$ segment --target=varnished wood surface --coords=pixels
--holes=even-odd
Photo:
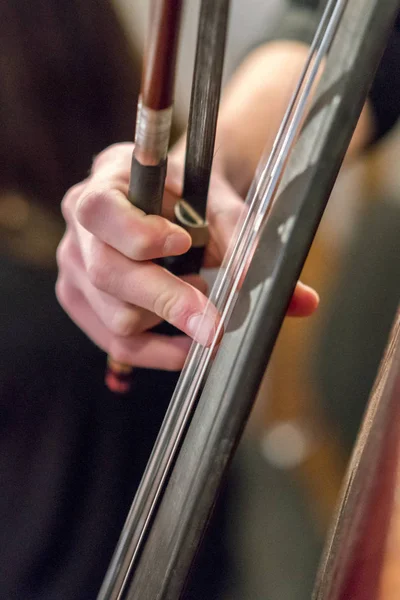
[[[396,571],[400,571],[400,555],[392,552],[389,543],[393,538],[391,531],[395,532],[399,519],[396,509],[395,495],[398,488],[400,426],[400,311],[396,319],[373,391],[343,487],[341,500],[318,579],[314,599],[319,600],[393,600],[400,596],[389,596],[386,591],[391,585],[388,578]]]
[[[151,0],[150,23],[150,29],[148,37],[148,43],[145,50],[145,67],[143,72],[141,94],[144,105],[156,111],[166,109],[172,105],[179,29],[182,7],[182,0]]]
[[[382,571],[380,579],[379,594],[377,600],[398,600],[400,593],[400,468],[398,467],[394,492],[394,499],[387,540]],[[400,398],[400,389],[399,391],[399,400]]]

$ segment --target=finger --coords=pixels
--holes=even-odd
[[[62,200],[61,205],[61,211],[64,218],[67,224],[70,225],[75,222],[75,208],[79,198],[82,193],[87,185],[86,180],[76,185],[69,189]]]
[[[304,317],[312,315],[318,307],[319,303],[319,297],[316,291],[312,288],[300,282],[298,282],[288,308],[287,315],[294,317]]]
[[[79,223],[88,231],[104,242],[117,250],[125,256],[134,260],[149,260],[166,256],[180,255],[188,251],[191,245],[190,235],[183,229],[177,225],[160,216],[148,215],[130,204],[125,195],[119,190],[109,186],[103,187],[95,182],[92,182],[81,196],[76,208],[76,216]]]
[[[118,299],[94,286],[89,279],[78,247],[72,234],[68,232],[64,237],[57,251],[57,260],[60,271],[69,283],[81,291],[92,308],[105,326],[116,335],[125,336],[140,333],[157,325],[162,321],[160,317],[149,311]],[[183,276],[182,280],[205,295],[208,290],[208,284],[199,274]]]
[[[80,255],[71,248],[69,251],[69,263],[68,274],[66,278],[69,283],[81,291],[85,298],[105,327],[111,331],[112,333],[121,337],[127,337],[132,335],[141,333],[146,330],[154,327],[162,321],[160,317],[142,308],[137,307],[125,302],[121,301],[105,292],[95,288],[88,278]]]
[[[99,172],[110,168],[113,172],[118,174],[118,179],[126,182],[127,184],[129,181],[132,156],[134,148],[134,143],[129,142],[110,145],[96,156],[93,161],[91,169],[91,174],[99,173]]]
[[[178,371],[182,369],[191,345],[192,340],[185,336],[168,336],[147,332],[131,338],[117,338],[112,341],[109,354],[118,362],[144,368],[158,369],[172,371]]]
[[[134,263],[107,245],[98,243],[96,247],[92,246],[92,252],[84,258],[89,279],[95,287],[125,302],[139,306],[152,312],[203,344],[211,343],[217,324],[217,311],[207,300],[206,296],[187,283],[152,262],[138,262]],[[200,330],[198,327],[200,320],[202,324]]]
[[[148,215],[131,204],[127,198],[130,164],[133,145],[127,144],[122,146],[111,147],[99,155],[95,161],[92,176],[89,181],[84,192],[80,197],[76,209],[76,215],[79,223],[94,235],[129,258],[136,260],[149,260],[164,256],[179,255],[190,249],[191,241],[189,234],[183,229],[160,216]]]
[[[134,144],[130,143],[124,143],[110,146],[98,155],[94,160],[91,172],[93,176],[96,176],[96,182],[114,181],[117,185],[122,182],[127,185],[129,181]],[[183,178],[184,152],[177,156],[169,155],[163,202],[163,209],[162,214],[170,220],[174,220],[174,207],[177,201],[181,197]]]
[[[99,291],[86,280],[83,291],[86,299],[102,322],[111,332],[120,337],[127,337],[139,334],[154,327],[163,321],[161,318],[145,309],[133,306],[125,302],[122,302],[104,292]]]
[[[151,333],[146,333],[128,338],[120,337],[113,334],[103,325],[80,292],[66,284],[61,278],[57,283],[56,292],[60,303],[72,319],[101,349],[110,354],[116,361],[138,367],[175,371],[181,369],[183,365],[190,347],[191,340],[184,336],[176,336],[172,337]]]
[[[186,282],[187,283],[195,288],[201,292],[202,294],[207,295],[209,287],[207,282],[206,281],[202,276],[195,274],[189,274],[191,275],[187,275],[181,276],[182,281]]]
[[[78,283],[78,287],[83,293],[86,299],[102,322],[111,332],[121,337],[126,337],[139,334],[145,331],[153,328],[162,322],[161,318],[155,314],[147,310],[119,300],[112,296],[95,288],[88,279],[86,273],[81,270],[76,273],[72,280]],[[207,283],[199,276],[187,276],[182,279],[203,293],[206,293],[208,288]],[[71,276],[75,272],[71,269]]]

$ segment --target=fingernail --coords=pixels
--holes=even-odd
[[[191,316],[188,322],[188,329],[191,337],[203,345],[207,346],[211,343],[215,334],[216,328],[216,317],[203,313],[198,313]]]
[[[181,232],[174,232],[167,237],[164,244],[163,251],[163,256],[168,256],[184,252],[189,248],[190,244],[190,238],[185,234]]]

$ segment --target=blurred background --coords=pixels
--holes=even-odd
[[[396,130],[368,155],[341,173],[304,270],[303,280],[318,289],[322,306],[310,320],[286,320],[232,471],[234,490],[228,502],[226,543],[232,560],[225,600],[304,600],[310,598],[321,549],[350,453],[399,300],[400,172],[397,165],[400,148],[400,131]],[[18,338],[27,335],[20,325],[21,311],[40,326],[54,308],[55,250],[64,229],[59,206],[66,189],[86,176],[96,153],[111,143],[133,139],[136,100],[140,79],[140,66],[149,4],[141,0],[80,1],[37,0],[33,16],[31,4],[17,0],[3,0],[0,10],[3,25],[0,34],[0,119],[2,134],[0,152],[0,223],[2,335],[2,369],[9,369],[8,381],[17,376]],[[286,7],[281,0],[233,0],[225,75],[225,81],[250,49],[267,38]],[[186,3],[176,91],[175,133],[186,128],[199,0],[190,0]],[[30,314],[32,302],[44,309]]]

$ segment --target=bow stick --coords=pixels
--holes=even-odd
[[[204,249],[208,240],[208,229],[206,217],[207,200],[213,159],[217,120],[222,78],[230,0],[201,0],[192,88],[187,133],[183,191],[183,199],[177,202],[175,209],[175,220],[190,233],[192,238],[192,245],[189,251],[184,255],[167,259],[166,264],[177,275],[198,272],[202,266]]]
[[[208,235],[206,216],[206,208],[214,148],[217,118],[220,96],[230,0],[202,0],[200,11],[196,52],[189,117],[185,162],[183,199],[177,202],[175,212],[177,222],[188,230],[192,237],[192,247],[184,256],[170,258],[167,263],[170,269],[177,274],[196,272],[201,268],[204,249]],[[116,600],[122,597],[131,570],[137,557],[142,539],[141,524],[137,522],[138,512],[131,509],[108,571],[98,596],[98,600]],[[140,491],[135,504],[140,504]]]
[[[290,161],[278,196],[272,205],[229,323],[177,458],[132,579],[126,598],[146,600],[175,600],[181,596],[189,570],[214,504],[222,480],[246,422],[289,302],[361,111],[398,9],[398,0],[349,0],[328,56],[326,67],[308,118]]]
[[[133,153],[128,198],[130,202],[147,213],[154,214],[161,213],[167,165],[167,157],[172,119],[173,97],[177,53],[182,4],[182,0],[151,0],[149,28],[146,44],[142,80],[137,112],[135,138],[135,145]],[[125,393],[129,390],[132,366],[115,361],[108,356],[105,382],[112,391],[119,393]]]

